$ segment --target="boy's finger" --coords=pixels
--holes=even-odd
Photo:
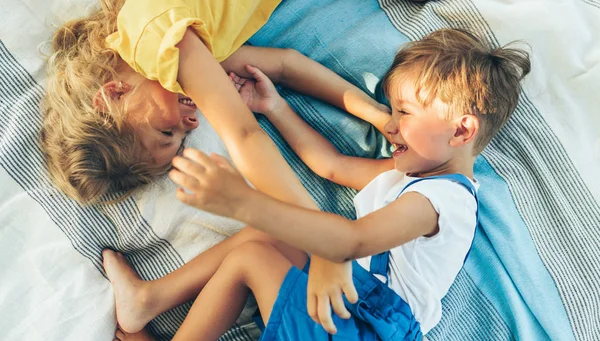
[[[228,159],[221,155],[214,153],[210,153],[210,158],[219,166],[230,171],[235,171],[234,167]]]
[[[309,292],[307,298],[307,308],[308,314],[315,323],[320,324],[320,322],[318,318],[317,307],[317,297]]]
[[[337,294],[330,297],[331,303],[331,305],[335,313],[340,317],[344,319],[346,319],[350,318],[350,313],[346,308],[344,302],[340,293]]]
[[[331,307],[329,296],[325,296],[327,295],[318,297],[318,313],[320,322],[323,327],[327,332],[334,335],[337,331],[332,318]]]
[[[183,188],[178,188],[176,192],[176,198],[183,203],[190,206],[194,206],[196,199],[195,195],[187,194]]]
[[[353,304],[357,302],[359,297],[356,289],[353,283],[349,282],[350,283],[345,283],[342,287],[342,289],[348,301]]]
[[[193,192],[199,192],[200,188],[200,184],[196,178],[187,175],[175,169],[170,171],[168,175],[171,180],[176,184],[189,190]]]
[[[204,153],[198,150],[191,148],[185,148],[182,155],[197,163],[201,166],[207,169],[213,166],[214,166],[214,162]]]
[[[194,177],[199,177],[205,172],[205,168],[199,164],[184,157],[177,156],[172,160],[172,165],[180,171]]]

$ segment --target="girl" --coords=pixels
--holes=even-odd
[[[250,66],[256,81],[232,77],[250,108],[265,113],[299,155],[313,170],[339,183],[361,190],[355,199],[358,220],[353,221],[331,214],[309,210],[283,202],[252,189],[225,158],[190,150],[175,159],[171,179],[189,191],[179,190],[177,196],[183,203],[246,222],[288,244],[328,260],[341,263],[356,259],[352,266],[357,293],[346,289],[346,302],[331,301],[333,308],[340,317],[329,331],[336,334],[333,339],[362,340],[418,340],[441,319],[441,300],[460,271],[472,243],[478,216],[477,183],[473,178],[474,160],[510,116],[518,101],[521,79],[531,70],[528,55],[524,51],[508,48],[490,49],[468,32],[457,30],[440,30],[401,49],[384,79],[384,88],[392,106],[392,115],[384,128],[395,148],[392,160],[369,160],[343,156],[298,117],[281,98],[265,75]],[[316,312],[306,308],[312,298],[306,296],[309,276],[275,246],[261,240],[247,240],[223,257],[221,264],[207,283],[202,280],[202,289],[175,340],[193,339],[214,340],[232,323],[239,312],[226,303],[230,297],[244,297],[250,289],[256,297],[265,326],[262,340],[330,340],[328,333],[311,319],[330,309],[328,305],[318,305]],[[105,253],[105,267],[117,292],[129,287],[132,298],[140,286],[154,287],[157,282],[141,282],[120,256],[109,251]],[[158,292],[147,301],[169,307],[167,294]],[[131,298],[121,298],[121,309],[134,307],[121,316],[137,312]],[[179,283],[176,276],[169,275],[162,279],[162,285]]]
[[[129,0],[123,5],[122,1],[103,1],[101,10],[90,17],[68,23],[56,33],[54,40],[56,52],[50,60],[51,73],[46,104],[46,116],[42,138],[51,174],[59,187],[72,197],[85,202],[92,202],[104,194],[116,191],[127,191],[147,182],[170,167],[170,159],[181,147],[183,135],[196,127],[195,108],[199,109],[223,140],[235,164],[256,188],[282,200],[312,209],[317,208],[269,138],[262,130],[225,73],[224,68],[248,76],[241,60],[251,60],[281,83],[326,100],[352,112],[381,117],[380,106],[365,94],[320,65],[293,51],[238,46],[264,22],[277,3],[272,1],[242,1],[224,6],[222,1],[180,1],[176,2]],[[313,257],[311,296],[317,302],[329,305],[330,300],[341,300],[342,289],[353,288],[347,267]],[[267,240],[300,266],[307,255],[259,234],[258,240]],[[220,263],[219,258],[214,256],[215,263],[207,265],[207,273],[213,273]],[[227,253],[236,243],[230,242],[217,249]],[[330,323],[331,317],[329,311],[319,317],[325,323]]]
[[[320,95],[315,90],[306,88],[307,79],[330,78],[332,73],[296,51],[245,46],[241,45],[262,26],[278,4],[279,0],[256,0],[230,1],[225,7],[222,1],[181,0],[177,1],[101,0],[101,9],[88,17],[70,21],[58,29],[53,38],[53,53],[48,64],[48,83],[43,107],[44,121],[41,140],[51,178],[65,194],[83,203],[94,203],[109,193],[119,193],[123,196],[167,171],[173,157],[181,152],[185,136],[198,126],[196,115],[198,104],[190,94],[183,91],[178,73],[182,59],[188,55],[178,44],[188,30],[200,43],[206,63],[191,65],[185,76],[197,74],[209,84],[207,93],[201,93],[202,99],[212,98],[211,102],[216,105],[203,112],[211,122],[211,109],[233,110],[241,117],[254,121],[247,109],[239,100],[229,104],[231,97],[239,97],[224,76],[223,69],[250,77],[243,67],[247,62],[256,65],[275,81],[310,94]],[[341,85],[357,94],[358,106],[375,102],[352,86]],[[246,171],[235,152],[232,159]],[[226,140],[227,148],[236,143]],[[217,92],[221,97],[210,97]],[[220,98],[228,100],[215,102]],[[345,106],[338,100],[338,106]],[[252,129],[259,127],[253,123]]]

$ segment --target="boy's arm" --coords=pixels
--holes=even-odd
[[[214,155],[208,156],[200,152],[188,155],[197,165],[186,171],[186,165],[176,166],[192,177],[194,181],[181,182],[177,176],[172,179],[194,193],[190,195],[180,190],[178,196],[183,202],[219,215],[227,216],[247,223],[255,228],[259,229],[288,244],[334,262],[344,262],[389,250],[421,236],[434,235],[438,229],[438,215],[431,203],[424,195],[416,192],[409,192],[401,196],[392,203],[357,220],[350,220],[334,214],[307,209],[282,202],[249,187],[244,180],[225,158]]]
[[[282,105],[278,111],[267,115],[271,121],[294,151],[311,170],[320,176],[341,185],[361,190],[378,175],[394,168],[394,159],[373,159],[348,156],[341,153],[327,140],[296,114],[284,100]]]
[[[389,119],[389,108],[379,103],[357,87],[347,81],[334,72],[317,62],[292,49],[282,49],[247,46],[243,46],[221,64],[228,73],[232,71],[243,77],[250,77],[244,66],[250,64],[259,68],[274,82],[299,92],[322,100],[338,107],[372,124],[385,136],[385,125]]]
[[[270,79],[260,69],[246,64],[245,70],[251,75],[253,79],[248,79],[232,74],[230,76],[244,101],[252,111],[265,114],[300,158],[318,175],[344,186],[352,187],[359,190],[363,188],[374,178],[383,172],[394,168],[394,161],[390,159],[382,159],[378,160],[367,158],[362,158],[343,155],[326,139],[317,132],[294,112],[293,110],[279,94]]]

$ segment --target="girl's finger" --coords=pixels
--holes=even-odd
[[[117,329],[115,333],[116,338],[119,339],[123,339],[125,337],[125,333],[119,329]]]
[[[234,82],[238,83],[240,81],[241,77],[236,74],[237,73],[231,72],[229,74],[231,79],[235,81]]]
[[[248,64],[246,64],[246,68],[247,70],[257,81],[261,81],[267,78],[267,76],[259,69]]]

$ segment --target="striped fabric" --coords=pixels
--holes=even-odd
[[[432,340],[597,340],[600,336],[600,239],[595,231],[600,225],[600,209],[581,166],[572,159],[572,153],[547,122],[547,114],[526,90],[513,117],[477,161],[475,171],[481,186],[479,193],[482,202],[481,227],[468,260],[443,302],[443,321],[427,335]],[[48,318],[35,315],[43,306],[32,301],[30,310],[11,304],[11,292],[24,293],[15,289],[22,270],[15,276],[7,262],[0,267],[0,315],[0,340],[37,340],[70,339],[66,335],[78,335],[77,339],[104,340],[112,331],[68,334],[80,324],[91,331],[96,324],[105,329],[114,326],[113,316],[101,318],[112,313],[113,306],[85,306],[92,297],[75,295],[79,286],[98,287],[100,297],[110,300],[112,296],[101,266],[100,251],[107,246],[127,253],[128,259],[143,279],[161,277],[179,267],[200,249],[190,251],[189,244],[201,236],[214,243],[219,239],[198,228],[189,234],[168,233],[147,213],[158,208],[161,215],[184,212],[163,209],[152,202],[152,191],[117,204],[82,207],[60,194],[50,185],[37,141],[41,122],[38,106],[43,92],[42,86],[34,79],[30,61],[16,57],[19,44],[5,45],[5,23],[0,23],[0,246],[5,257],[13,254],[11,245],[27,245],[15,236],[34,220],[17,224],[14,215],[23,216],[21,203],[33,202],[51,223],[35,230],[50,241],[50,229],[58,229],[67,241],[71,258],[49,263],[71,276],[69,280],[55,285],[42,276],[40,281],[58,292],[62,284],[74,295],[58,296],[77,301],[64,305],[74,311],[82,304],[88,312],[68,314],[67,307],[55,314],[61,330],[49,330],[42,322]],[[488,11],[485,15],[469,0],[431,1],[424,5],[398,0],[304,0],[283,2],[266,25],[249,42],[254,45],[294,48],[322,63],[369,93],[374,94],[376,84],[388,67],[398,46],[409,40],[415,40],[440,27],[469,28],[481,34],[496,47],[509,41],[488,21],[494,16]],[[328,105],[281,88],[282,94],[295,110],[345,154],[367,157],[389,156],[389,146],[373,128]],[[259,115],[259,123],[272,137],[305,186],[322,209],[353,218],[352,198],[355,192],[320,179],[302,163],[268,121]],[[188,304],[161,315],[151,323],[150,330],[161,339],[170,339],[190,308]],[[250,307],[223,340],[255,340],[258,336],[256,326],[249,322],[253,311]],[[31,250],[18,249],[27,259],[7,258],[9,263],[26,264],[38,253],[47,259],[59,251],[53,239],[52,244]],[[185,225],[188,231],[194,224],[212,229],[236,230],[206,219]],[[60,266],[73,258],[82,273],[88,267],[98,278],[80,276],[74,269]],[[597,0],[577,1],[591,11],[599,11],[600,4]],[[504,1],[487,1],[503,8],[508,8]],[[53,269],[32,269],[34,274],[49,272]],[[39,325],[44,325],[34,337],[29,333]],[[26,290],[27,296],[38,297],[39,293]],[[18,8],[21,0],[6,0],[12,3]],[[9,197],[13,192],[28,197]],[[24,27],[26,20],[10,29]],[[33,286],[45,296],[48,291]],[[23,6],[23,13],[29,13],[28,6]],[[11,277],[13,286],[3,279]]]
[[[167,240],[159,238],[146,221],[131,198],[118,204],[83,207],[63,195],[51,186],[44,165],[38,138],[41,125],[41,118],[38,107],[44,90],[15,59],[0,40],[0,134],[2,143],[0,145],[0,165],[45,211],[70,241],[74,249],[89,260],[103,274],[101,250],[108,247],[125,253],[129,261],[143,279],[154,279],[164,276],[184,264],[183,259]],[[191,304],[185,304],[161,315],[150,323],[149,329],[153,334],[166,338],[172,336],[184,319]],[[252,339],[252,333],[256,336],[255,328],[238,326],[224,336],[222,340],[245,340]],[[28,122],[28,124],[18,124],[18,122]]]

